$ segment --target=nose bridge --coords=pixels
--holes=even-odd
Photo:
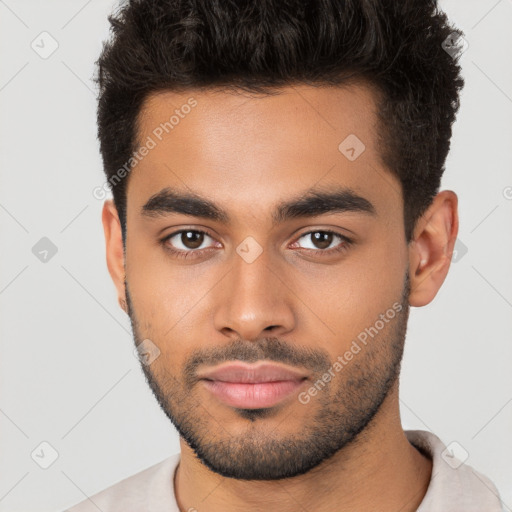
[[[237,247],[233,257],[232,269],[223,281],[222,296],[217,303],[215,315],[216,329],[236,331],[239,336],[245,339],[255,339],[262,335],[262,331],[269,327],[279,328],[285,331],[293,327],[294,316],[285,287],[278,277],[279,269],[273,267],[274,262],[271,254],[263,249],[255,240],[249,237]]]

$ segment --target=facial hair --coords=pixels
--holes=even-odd
[[[306,473],[328,459],[358,438],[370,425],[399,376],[409,313],[408,299],[410,290],[409,276],[406,272],[400,303],[402,307],[386,328],[366,344],[311,401],[314,413],[309,415],[298,434],[284,436],[275,431],[259,430],[266,418],[276,417],[283,412],[280,406],[258,409],[234,409],[238,416],[247,420],[249,428],[245,434],[232,435],[206,413],[195,392],[198,381],[196,370],[200,365],[212,366],[224,361],[235,360],[251,363],[262,360],[281,362],[310,370],[313,376],[312,383],[317,382],[333,365],[332,357],[323,349],[302,347],[271,337],[250,341],[239,339],[223,346],[198,349],[188,356],[180,372],[171,373],[166,366],[140,363],[147,382],[160,406],[182,437],[205,466],[222,476],[244,480],[275,480],[297,476]],[[127,306],[136,346],[146,338],[139,330],[140,325],[146,325],[134,310],[127,282],[125,281]],[[297,402],[293,407],[308,407]]]

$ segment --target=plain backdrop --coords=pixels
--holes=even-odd
[[[53,512],[61,510],[179,451],[178,436],[148,389],[133,350],[129,321],[117,303],[115,291],[106,267],[103,232],[100,217],[102,202],[93,196],[92,190],[104,182],[95,131],[96,89],[91,79],[102,42],[108,35],[107,15],[118,4],[108,0],[38,2],[27,0],[0,0],[0,327],[0,510],[4,512]],[[403,427],[431,430],[446,443],[468,452],[467,463],[488,476],[498,486],[508,510],[512,507],[512,35],[512,0],[448,0],[440,3],[453,22],[464,31],[468,47],[461,60],[466,81],[442,188],[455,190],[459,197],[460,226],[458,252],[443,287],[430,305],[411,311],[401,382]],[[46,470],[40,465],[54,461]]]

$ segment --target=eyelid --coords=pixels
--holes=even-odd
[[[161,240],[162,243],[164,243],[175,236],[185,232],[191,232],[200,233],[206,235],[212,239],[212,240],[217,241],[214,235],[204,228],[181,228],[181,229],[174,231],[169,234],[165,235]],[[190,249],[186,252],[198,252],[204,249],[196,249],[194,250]],[[185,251],[178,249],[178,251]]]
[[[295,241],[291,243],[294,245],[303,237],[318,232],[331,234],[337,237],[341,240],[340,244],[334,246],[328,249],[322,249],[300,248],[298,249],[308,252],[323,254],[331,254],[332,252],[336,252],[347,248],[355,242],[352,239],[341,233],[332,229],[312,229],[304,232],[295,237]]]
[[[332,228],[317,228],[315,229],[309,229],[295,236],[295,241],[299,240],[301,238],[306,235],[315,233],[319,232],[324,233],[329,233],[335,235],[348,241],[351,240],[349,236],[345,235],[340,231],[338,231]]]

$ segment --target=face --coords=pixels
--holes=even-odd
[[[141,366],[158,401],[183,438],[208,468],[222,475],[242,479],[276,479],[305,473],[356,439],[375,416],[396,383],[407,325],[409,287],[407,246],[404,235],[403,202],[399,181],[381,165],[378,152],[375,104],[371,90],[361,85],[342,88],[298,86],[281,89],[279,95],[254,97],[218,91],[162,93],[148,97],[140,116],[139,142],[152,147],[131,172],[127,188],[127,232],[125,262],[125,291],[136,344],[159,356]]]

